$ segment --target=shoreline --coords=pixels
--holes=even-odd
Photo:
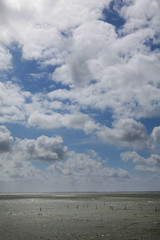
[[[41,193],[0,193],[0,200],[18,199],[40,198],[45,199],[68,199],[72,198],[73,199],[90,198],[113,197],[117,198],[117,197],[121,198],[125,197],[126,198],[136,197],[137,198],[148,198],[155,197],[160,198],[160,191],[147,191],[141,192],[143,191],[137,192],[138,191],[134,192],[66,192],[44,193],[45,192]]]

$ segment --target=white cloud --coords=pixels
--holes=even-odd
[[[47,1],[37,0],[35,4],[31,0],[27,1],[1,1],[1,19],[2,24],[0,28],[1,32],[1,36],[0,39],[3,43],[8,44],[14,41],[18,42],[22,48],[24,58],[29,59],[35,58],[35,59],[53,63],[54,64],[61,63],[66,54],[66,50],[65,50],[67,42],[68,42],[62,33],[72,33],[72,30],[83,23],[97,19],[101,16],[101,9],[111,1],[102,0],[101,2],[94,1],[74,1],[66,2],[62,0],[58,1],[45,0]]]
[[[123,169],[116,169],[102,166],[102,159],[91,151],[90,154],[79,153],[73,152],[75,151],[71,151],[67,153],[67,158],[65,162],[57,162],[56,164],[50,165],[47,169],[49,176],[52,175],[56,175],[57,178],[65,179],[65,180],[64,184],[68,183],[69,186],[70,184],[71,189],[78,190],[78,191],[82,189],[84,190],[93,189],[98,189],[97,186],[99,186],[99,190],[106,189],[106,186],[111,185],[116,182],[116,183],[120,181],[124,182],[129,180],[129,175],[127,171]]]
[[[32,165],[31,162],[20,159],[20,155],[10,155],[10,159],[1,159],[0,164],[0,177],[1,185],[0,189],[3,189],[3,185],[6,192],[8,188],[11,191],[21,190],[24,191],[56,191],[85,191],[93,190],[104,191],[108,189],[112,189],[113,185],[117,186],[122,185],[129,181],[130,181],[129,174],[128,172],[122,169],[118,169],[110,168],[102,166],[101,159],[98,159],[92,155],[72,152],[68,152],[67,160],[63,161],[57,161],[52,164],[45,170],[41,170]]]
[[[13,138],[10,134],[9,130],[4,126],[0,126],[0,153],[8,152],[11,151],[11,145],[13,141]]]
[[[81,113],[81,107],[88,107],[84,105],[92,106],[95,100],[96,103],[94,105],[102,103],[104,106],[103,97],[104,93],[95,95],[98,90],[95,90],[96,84],[91,85],[81,92],[79,89],[67,90],[56,90],[51,92],[47,95],[39,94],[33,94],[23,91],[19,86],[9,82],[4,83],[0,82],[0,106],[1,104],[0,112],[1,114],[0,119],[1,123],[10,122],[18,122],[20,121],[25,124],[43,129],[51,129],[63,127],[82,130],[87,134],[94,133],[100,137],[103,141],[111,143],[120,143],[123,145],[135,148],[150,148],[158,144],[158,128],[154,129],[151,135],[149,144],[149,137],[143,124],[131,118],[124,118],[115,120],[112,124],[112,128],[109,128],[100,124],[94,120],[94,116],[91,117],[87,114]],[[120,109],[126,116],[127,107],[120,105],[117,100]],[[145,105],[146,99],[150,99],[150,91],[144,99],[144,107]],[[129,108],[132,109],[133,102],[131,100]],[[159,95],[153,92],[154,96],[160,97]],[[68,99],[72,102],[65,102],[63,101]],[[114,100],[111,96],[110,102]],[[145,111],[149,108],[144,109]],[[134,85],[132,87],[134,90]],[[123,107],[125,108],[123,112]]]
[[[18,182],[22,183],[23,186],[25,182],[28,183],[26,182],[32,183],[30,182],[42,181],[42,178],[44,181],[43,171],[40,170],[35,168],[34,166],[30,164],[30,162],[23,161],[22,159],[18,159],[15,157],[14,159],[13,155],[10,159],[1,159],[0,164],[1,168],[0,169],[0,181],[10,184],[13,182]],[[13,190],[14,192],[14,189]]]
[[[87,134],[93,133],[105,142],[114,143],[133,148],[149,147],[148,136],[144,125],[140,123],[141,118],[160,116],[160,91],[159,87],[160,77],[160,54],[159,50],[151,51],[148,42],[153,40],[153,44],[158,44],[160,24],[159,18],[160,5],[157,0],[150,1],[136,0],[118,10],[121,15],[127,22],[119,32],[120,36],[115,32],[115,26],[99,20],[102,16],[102,8],[108,5],[110,1],[85,0],[81,1],[56,1],[46,0],[29,1],[21,0],[8,1],[0,0],[0,29],[1,33],[0,40],[0,70],[7,70],[11,69],[12,56],[8,49],[15,43],[22,51],[22,57],[28,61],[34,59],[45,69],[46,65],[58,66],[52,75],[53,81],[71,86],[69,90],[63,89],[55,90],[46,95],[42,94],[32,94],[22,90],[19,86],[10,82],[0,82],[0,122],[4,124],[8,122],[16,123],[20,122],[29,126],[45,129],[53,129],[63,127],[82,130]],[[95,121],[93,116],[82,113],[83,109],[90,111],[95,109],[109,111],[113,118],[112,128],[106,127]],[[150,137],[151,145],[158,146],[159,138],[159,127],[155,127]],[[36,75],[32,73],[32,77],[42,77],[44,73]],[[40,156],[36,151],[32,157]]]
[[[154,145],[160,145],[160,126],[156,127],[155,127],[152,132],[151,135],[152,138],[154,143],[156,144]]]
[[[28,127],[35,127],[43,129],[54,129],[64,127],[70,129],[82,130],[86,134],[92,134],[105,142],[136,149],[147,148],[158,151],[160,140],[160,126],[155,127],[149,137],[145,126],[140,122],[141,118],[160,116],[160,67],[160,52],[156,44],[160,43],[159,37],[160,21],[160,4],[158,0],[148,0],[122,1],[126,4],[120,8],[116,0],[116,9],[126,22],[123,27],[116,32],[115,27],[103,21],[102,11],[104,7],[109,6],[110,0],[76,0],[72,1],[56,0],[35,0],[0,0],[0,69],[1,73],[0,88],[0,123],[21,123]],[[73,190],[90,189],[97,190],[101,185],[101,190],[119,187],[121,179],[125,187],[129,182],[129,173],[123,169],[110,168],[102,165],[103,160],[93,151],[87,154],[77,153],[73,151],[68,152],[61,137],[53,137],[41,136],[36,139],[18,139],[14,141],[10,133],[5,127],[0,126],[0,181],[4,183],[22,183],[23,187],[32,183],[40,181],[43,189],[68,189]],[[14,70],[12,65],[16,59],[10,48],[16,50],[16,45],[22,53],[22,60],[30,61],[34,59],[41,68],[40,73],[30,73],[31,80],[47,78],[46,66],[49,65],[56,69],[48,77],[52,78],[55,90],[46,94],[42,93],[32,94],[24,90],[17,84],[26,79],[19,79],[18,83],[6,81],[7,77],[13,80],[16,76],[10,77]],[[152,154],[147,158],[141,156],[135,152],[127,152],[120,155],[126,163],[130,159],[135,166],[135,170],[146,172],[159,172],[160,158],[158,154]],[[47,170],[40,170],[32,165],[32,160],[42,160],[45,165],[52,163]],[[104,115],[112,118],[111,128],[104,125]],[[95,115],[95,109],[101,112],[97,119]],[[64,85],[63,89],[55,89]],[[140,181],[136,180],[137,187]],[[153,52],[151,47],[156,48]],[[132,187],[135,183],[133,178]]]
[[[159,53],[144,54],[135,52],[133,54],[129,48],[127,53],[124,52],[132,38],[124,42],[125,49],[119,41],[115,42],[116,45],[112,47],[112,43],[108,52],[104,47],[99,57],[95,55],[96,58],[86,62],[90,73],[86,74],[87,80],[80,80],[77,73],[78,81],[82,81],[82,84],[85,84],[85,88],[71,88],[71,90],[57,90],[53,91],[48,95],[52,99],[70,100],[72,104],[78,104],[79,107],[91,107],[103,110],[108,108],[112,110],[115,118],[132,118],[139,119],[143,117],[159,116],[160,112],[159,110],[160,98],[160,91],[158,87],[160,74],[159,63],[160,56]],[[69,65],[63,65],[55,71],[54,76],[55,80],[60,81],[66,84],[72,82],[70,69]],[[92,84],[87,85],[91,79],[96,81]],[[80,72],[79,68],[79,76],[84,76]],[[125,58],[120,57],[121,53]],[[113,59],[113,63],[111,65],[111,59]],[[128,54],[132,54],[129,57]]]
[[[24,58],[29,60],[35,58],[43,67],[47,64],[55,65],[59,65],[52,75],[53,81],[57,81],[71,86],[71,90],[52,91],[50,100],[58,95],[59,99],[68,99],[74,108],[86,108],[90,107],[103,110],[108,108],[112,110],[114,118],[130,118],[139,119],[143,117],[156,116],[160,114],[159,108],[160,100],[160,91],[158,87],[160,72],[159,63],[160,57],[159,50],[151,52],[149,47],[144,43],[148,40],[153,38],[157,33],[159,5],[158,1],[135,1],[129,6],[122,7],[119,13],[127,20],[123,30],[128,31],[127,34],[119,38],[113,25],[99,20],[102,16],[102,10],[104,6],[108,6],[110,1],[72,1],[68,2],[60,1],[45,1],[39,0],[35,2],[37,3],[22,1],[1,1],[1,18],[3,19],[1,29],[1,43],[8,45],[12,42],[17,42],[19,47],[21,47]],[[40,113],[45,113],[46,111],[44,104],[38,101],[24,107],[25,110],[29,108]],[[12,120],[16,120],[18,115],[20,119],[24,119],[23,112],[16,112],[20,109],[11,107],[13,112],[7,115],[13,115]],[[7,58],[7,67],[11,59],[8,51],[3,49]],[[2,122],[9,121],[9,116],[5,116]],[[25,113],[28,119],[31,114]],[[135,22],[138,18],[138,28]],[[46,104],[51,105],[46,98]],[[9,111],[9,106],[4,111]],[[47,111],[52,111],[51,107]],[[133,26],[134,31],[130,30]]]
[[[143,124],[132,119],[119,119],[121,120],[117,121],[113,124],[113,128],[109,128],[104,126],[100,128],[100,129],[96,134],[104,141],[110,143],[120,144],[132,147],[138,148],[140,147],[141,148],[145,146],[146,144],[147,133],[146,130],[145,126]]]
[[[2,126],[0,128],[0,151],[1,155],[0,162],[0,178],[2,189],[3,189],[3,186],[7,186],[4,189],[9,189],[9,191],[16,191],[17,189],[23,191],[31,191],[33,186],[33,191],[41,190],[45,190],[45,183],[49,184],[50,183],[46,172],[34,166],[33,161],[37,160],[38,161],[42,161],[45,163],[53,162],[57,160],[62,160],[65,156],[67,151],[67,147],[63,145],[63,140],[60,136],[54,137],[41,136],[36,139],[16,139],[13,143],[13,137],[10,136],[10,133],[6,127]],[[42,187],[38,186],[40,183],[44,185]],[[12,143],[12,148],[10,147]]]
[[[19,155],[12,152],[5,155],[1,156],[0,163],[0,191],[3,192],[34,192],[45,191],[46,175],[45,177],[44,171],[41,170],[32,165],[30,161],[24,161],[22,158],[22,153]]]
[[[54,137],[56,138],[51,137],[51,138],[42,135],[35,140],[33,139],[28,139],[20,140],[22,139],[17,139],[14,146],[14,150],[19,156],[23,156],[21,158],[25,160],[30,160],[49,161],[53,161],[61,159],[61,161],[64,157],[67,149],[64,145],[63,147],[63,140],[60,136]]]
[[[31,96],[29,92],[22,91],[19,86],[14,84],[10,82],[0,82],[0,121],[1,123],[12,122],[24,121],[25,119],[25,114],[24,107],[25,103],[30,96]]]
[[[96,77],[92,73],[92,61],[98,57],[105,54],[104,49],[108,54],[110,58],[110,62],[109,60],[107,64],[111,64],[112,58],[112,54],[109,50],[109,45],[116,39],[116,35],[114,29],[114,27],[107,23],[101,21],[95,20],[97,21],[92,21],[86,22],[82,24],[73,31],[72,41],[72,45],[70,47],[70,53],[66,59],[66,63],[56,70],[53,75],[53,79],[57,81],[61,81],[66,84],[67,83],[74,84],[80,86],[88,85],[88,83]]]
[[[87,115],[77,111],[74,106],[65,104],[59,101],[49,101],[48,97],[41,94],[37,94],[33,95],[30,93],[22,90],[19,86],[9,82],[4,83],[0,82],[0,114],[1,112],[0,121],[1,123],[12,122],[20,122],[24,124],[28,124],[29,126],[33,126],[41,128],[50,129],[58,128],[63,127],[78,129],[83,130],[86,134],[91,133],[98,128],[98,124],[96,124],[94,120]],[[65,113],[67,111],[70,113]]]
[[[153,1],[147,0],[136,0],[129,6],[124,6],[121,10],[120,12],[121,14],[125,19],[127,21],[124,27],[124,30],[128,32],[135,31],[138,29],[143,28],[147,28],[151,30],[154,29],[155,33],[159,33],[160,19],[159,13],[160,5],[159,1],[157,0],[151,0]],[[155,37],[157,36],[152,36]]]
[[[58,68],[56,70],[53,75],[53,79],[67,84],[76,83],[81,86],[85,86],[81,92],[79,90],[73,88],[67,92],[66,90],[61,92],[61,97],[57,91],[52,93],[52,97],[59,95],[58,97],[62,99],[70,99],[73,103],[77,103],[83,107],[90,107],[103,109],[110,108],[113,110],[114,117],[117,118],[127,117],[138,119],[150,116],[157,116],[160,114],[159,110],[160,96],[159,84],[160,68],[159,70],[160,55],[158,50],[154,52],[150,51],[150,46],[147,46],[146,42],[154,37],[157,31],[154,25],[146,28],[142,26],[134,31],[129,32],[127,35],[118,38],[114,30],[114,27],[107,23],[96,21],[91,21],[93,22],[84,23],[73,31],[72,44],[70,48],[71,52],[66,59],[65,64]],[[92,80],[96,80],[94,84],[88,84]],[[145,18],[145,14],[142,14],[141,19]],[[157,9],[159,5],[155,0]],[[144,5],[146,1],[144,1],[140,6]],[[140,11],[146,11],[146,7]],[[130,15],[128,15],[127,21],[129,19]],[[138,4],[137,0],[134,4]],[[128,5],[125,9],[129,9]],[[149,1],[147,3],[149,6]]]
[[[104,162],[95,150],[89,150],[87,154],[83,153],[77,153],[74,151],[67,151],[67,148],[63,144],[63,139],[58,136],[54,138],[45,136],[42,135],[36,139],[16,139],[12,146],[12,153],[8,150],[1,155],[0,164],[0,173],[1,189],[5,186],[5,191],[10,188],[10,191],[15,191],[22,188],[23,191],[37,191],[37,189],[42,191],[62,189],[67,191],[72,190],[80,190],[85,188],[87,190],[92,189],[96,190],[100,183],[102,191],[106,189],[106,185],[115,184],[118,182],[125,182],[130,180],[129,173],[125,170],[120,168],[118,169],[103,166]],[[50,165],[42,170],[34,166],[34,162],[35,160],[50,164]],[[11,143],[13,140],[8,130],[2,126],[0,131],[7,136]],[[39,183],[41,183],[41,188],[37,187]]]
[[[160,170],[159,168],[160,166],[160,156],[156,154],[151,154],[149,158],[145,158],[140,156],[138,153],[134,152],[123,152],[125,153],[121,153],[121,157],[123,161],[128,162],[130,160],[136,165],[135,168],[135,170],[142,171],[151,172],[155,172]]]
[[[69,113],[64,114],[56,113],[56,112],[49,115],[47,114],[43,114],[36,112],[30,116],[28,120],[28,124],[31,126],[35,126],[44,129],[42,128],[50,129],[64,127],[82,130],[86,133],[92,133],[96,128],[97,130],[98,126],[87,114],[80,113],[78,112],[67,114]]]
[[[6,47],[0,44],[0,71],[4,71],[4,70],[6,71],[11,69],[12,68],[11,59],[12,61],[12,56],[9,51]]]
[[[155,172],[158,170],[154,167],[151,167],[143,165],[136,165],[135,168],[135,170],[143,172]]]

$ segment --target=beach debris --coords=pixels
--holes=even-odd
[[[12,212],[7,212],[6,214],[8,215],[12,215]]]
[[[97,234],[99,235],[97,236],[104,237],[104,234]]]
[[[110,206],[110,209],[113,210],[113,206]]]
[[[159,207],[155,206],[155,210],[157,213],[158,209],[158,208]]]

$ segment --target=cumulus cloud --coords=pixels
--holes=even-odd
[[[109,50],[105,50],[107,47],[102,48],[102,50],[99,54],[99,56],[95,55],[92,59],[86,62],[90,73],[86,74],[87,80],[77,80],[82,82],[85,86],[82,91],[76,88],[72,88],[69,90],[56,90],[51,92],[49,96],[52,99],[70,100],[71,104],[78,104],[81,108],[85,108],[89,107],[103,110],[108,108],[112,110],[114,118],[128,118],[141,119],[142,117],[155,116],[159,116],[160,91],[158,87],[160,74],[159,63],[160,56],[159,52],[155,53],[140,53],[138,49],[142,49],[143,47],[139,46],[137,50],[131,53],[133,46],[129,46],[132,38],[117,40],[109,45]],[[68,65],[64,65],[54,71],[54,79],[67,84],[72,83],[70,69]],[[128,47],[128,54],[122,51]],[[92,82],[88,84],[91,79],[96,81]],[[138,47],[136,43],[134,47]],[[111,63],[111,58],[114,61]],[[107,41],[106,44],[108,46]]]
[[[117,121],[113,124],[113,128],[103,127],[98,131],[97,130],[97,135],[104,141],[110,143],[119,143],[133,147],[144,147],[144,143],[147,137],[147,134],[145,126],[143,124],[132,119],[119,119],[121,120]],[[138,145],[141,144],[141,146]]]
[[[66,53],[65,47],[68,42],[64,37],[66,33],[71,32],[72,34],[72,30],[84,22],[90,21],[99,18],[101,15],[101,10],[109,1],[105,1],[103,0],[99,3],[91,1],[80,1],[82,2],[75,1],[73,2],[55,1],[46,0],[48,1],[37,0],[35,4],[30,0],[28,1],[8,1],[1,1],[1,11],[2,25],[0,29],[2,34],[1,35],[1,41],[8,44],[14,41],[19,42],[22,48],[24,58],[29,59],[34,58],[38,60],[40,59],[45,62],[52,62],[53,64],[62,63]]]
[[[3,154],[0,163],[0,173],[1,189],[3,189],[3,185],[12,191],[23,188],[23,191],[37,191],[38,188],[42,191],[53,190],[79,190],[84,189],[88,190],[91,189],[96,190],[100,183],[101,190],[105,190],[107,185],[116,184],[117,182],[125,182],[130,179],[129,174],[126,170],[119,168],[118,169],[107,167],[103,165],[104,161],[94,150],[89,150],[88,153],[77,153],[74,151],[67,151],[67,148],[63,144],[63,139],[59,136],[50,138],[42,135],[36,139],[16,139],[11,153]],[[43,161],[51,164],[47,168],[42,170],[32,165],[34,160]],[[1,127],[1,132],[8,133],[8,131],[5,127]],[[39,183],[41,183],[41,188],[37,187]],[[55,161],[60,160],[62,161]]]
[[[67,147],[63,145],[63,140],[61,136],[51,137],[46,136],[42,135],[40,136],[36,139],[24,139],[16,138],[13,144],[12,143],[13,141],[13,137],[10,134],[9,130],[4,126],[0,126],[0,151],[1,153],[5,152],[9,152],[11,149],[11,144],[12,144],[12,153],[5,156],[9,158],[14,158],[14,157],[20,160],[18,161],[29,160],[34,160],[51,161],[60,160],[64,159],[65,156],[67,151]]]
[[[154,172],[159,171],[160,163],[160,156],[156,154],[151,154],[149,158],[145,158],[139,155],[138,153],[134,152],[123,152],[125,153],[121,153],[121,157],[123,161],[128,162],[130,160],[136,165],[135,168],[135,170],[142,171],[150,172]]]
[[[160,126],[156,127],[155,127],[152,132],[151,135],[152,138],[154,143],[156,144],[154,145],[159,145],[160,143]]]
[[[56,70],[53,75],[53,80],[60,81],[66,84],[74,84],[77,86],[86,86],[95,78],[93,62],[97,57],[105,55],[104,48],[107,55],[108,53],[108,60],[106,56],[105,60],[110,66],[112,63],[112,54],[109,49],[109,45],[116,39],[116,35],[114,29],[114,27],[107,23],[100,21],[97,20],[86,22],[82,24],[73,31],[72,41],[72,45],[70,47],[70,53],[66,59],[66,63],[57,69]]]
[[[11,145],[13,141],[13,138],[10,134],[9,130],[4,126],[0,126],[0,153],[8,152],[11,151]]]
[[[22,91],[20,87],[19,86],[8,81],[9,82],[0,82],[0,122],[3,123],[10,122],[14,123],[13,122],[25,121],[25,111],[24,109],[25,103],[30,96],[30,93],[25,91]]]
[[[15,77],[10,74],[0,77],[0,123],[21,123],[28,127],[35,127],[43,129],[54,129],[62,127],[79,130],[83,130],[85,134],[92,134],[107,143],[114,143],[132,148],[154,148],[159,146],[160,136],[159,127],[155,127],[149,137],[145,127],[141,122],[141,118],[160,116],[160,90],[159,86],[160,78],[160,70],[159,66],[160,60],[159,42],[160,16],[160,4],[158,0],[150,0],[120,1],[103,0],[99,1],[95,0],[56,1],[48,0],[27,1],[23,0],[0,0],[0,68],[1,74],[8,73],[11,69],[14,76],[14,60],[16,60],[12,50],[15,44],[22,55],[21,64],[25,60],[28,64],[32,59],[39,65],[41,72],[29,73],[31,78],[30,82],[47,77],[46,72],[49,65],[51,78],[55,89],[48,88],[48,94],[40,93],[30,93],[25,90],[24,78],[14,82]],[[64,158],[66,151],[61,137],[49,138],[42,136],[36,139],[17,139],[12,147],[15,157],[31,160],[40,160],[49,161]],[[97,176],[112,178],[127,176],[126,172],[122,169],[103,168],[100,162],[89,155],[69,152],[66,162],[57,163],[57,168],[53,167],[57,177],[74,175],[73,183],[77,176],[87,176],[87,168]],[[153,171],[157,169],[159,159],[153,153],[147,160],[132,152],[132,161],[136,164],[135,169],[142,171]],[[104,8],[108,8],[114,2],[113,8],[124,20],[124,25],[119,29],[105,21]],[[0,152],[9,152],[13,139],[3,126],[0,131]],[[107,127],[94,113],[101,110],[101,116],[107,114],[112,120],[112,128]],[[24,164],[22,169],[31,169],[29,165]],[[13,164],[11,168],[16,169],[16,159]],[[124,159],[128,157],[123,155]]]
[[[155,172],[158,170],[154,167],[150,167],[152,166],[148,167],[150,166],[140,165],[136,165],[135,168],[135,170],[143,172]]]
[[[50,114],[52,115],[38,113],[34,113],[30,116],[28,120],[28,124],[31,126],[36,126],[40,128],[46,128],[50,129],[63,127],[71,128],[75,129],[82,130],[86,133],[92,133],[96,128],[97,130],[98,126],[87,114],[80,113],[78,112],[67,114],[69,113],[64,114],[56,113],[57,112]]]
[[[50,138],[46,136],[42,135],[35,140],[33,139],[28,139],[20,140],[22,139],[17,139],[14,146],[14,151],[23,156],[21,157],[26,160],[54,161],[56,160],[63,159],[65,155],[67,149],[64,145],[63,147],[63,139],[59,136],[53,138],[53,137]]]
[[[53,163],[45,170],[41,170],[32,165],[30,161],[25,161],[22,159],[17,159],[17,155],[11,155],[9,159],[1,159],[0,164],[0,173],[1,189],[3,189],[3,185],[5,185],[5,191],[9,188],[11,192],[22,188],[23,191],[37,191],[37,189],[41,191],[81,191],[82,189],[88,191],[92,189],[93,190],[105,191],[107,189],[112,189],[113,184],[117,186],[120,182],[125,183],[130,180],[129,174],[126,170],[122,169],[116,169],[112,168],[104,167],[101,162],[102,159],[94,152],[87,154],[77,153],[73,151],[67,153],[68,155],[65,161],[58,161]]]
[[[121,16],[122,16],[125,18],[126,22],[124,29],[127,33],[130,32],[136,31],[138,29],[144,28],[148,28],[153,34],[152,29],[154,29],[155,33],[159,33],[159,27],[160,19],[159,12],[160,4],[158,0],[151,0],[153,1],[145,0],[137,0],[133,2],[130,3],[133,3],[128,6],[123,6],[120,11]],[[157,41],[156,36],[157,35],[153,36],[154,41]]]
[[[153,39],[157,35],[157,31],[159,24],[158,18],[159,4],[157,0],[151,2],[147,0],[147,6],[145,1],[134,1],[119,8],[119,4],[115,9],[127,21],[122,29],[124,32],[120,38],[115,30],[115,26],[102,21],[103,11],[104,7],[108,7],[111,1],[102,1],[98,3],[95,1],[87,1],[65,3],[62,1],[45,1],[38,0],[35,4],[30,1],[15,1],[14,4],[9,1],[1,1],[3,24],[1,27],[1,42],[6,44],[16,41],[21,48],[23,58],[29,60],[34,59],[42,65],[52,65],[57,66],[52,75],[53,81],[68,85],[72,88],[67,91],[62,89],[61,94],[58,98],[62,100],[68,99],[71,106],[82,108],[111,109],[115,119],[128,118],[141,119],[142,117],[155,116],[159,116],[160,91],[158,87],[160,74],[159,63],[160,56],[159,51],[151,51],[150,44],[145,44],[149,39]],[[57,89],[51,93],[50,101],[58,95]],[[39,112],[38,106],[38,102],[31,108]],[[44,95],[43,99],[50,103]],[[83,91],[79,91],[79,86],[82,87]],[[130,31],[132,26],[135,31]],[[8,116],[2,121],[7,121]],[[140,23],[136,26],[136,20]],[[15,108],[11,111],[19,111]],[[25,26],[21,32],[22,26]]]
[[[67,157],[65,162],[57,162],[56,164],[50,165],[47,169],[48,173],[53,175],[53,174],[63,178],[65,178],[65,182],[67,182],[73,187],[71,188],[76,187],[76,190],[82,189],[96,189],[98,184],[99,188],[104,190],[108,184],[108,183],[120,181],[125,181],[129,180],[129,173],[125,170],[120,168],[118,169],[106,167],[102,165],[102,160],[97,154],[97,153],[92,151],[87,154],[77,153],[73,151],[71,151],[67,153]],[[99,186],[100,183],[101,186]]]
[[[77,111],[74,106],[67,106],[60,101],[51,101],[46,97],[42,94],[32,95],[31,93],[24,91],[17,85],[10,82],[4,83],[0,82],[0,114],[1,112],[0,121],[1,123],[12,122],[21,122],[30,126],[35,126],[35,127],[51,129],[63,127],[78,129],[82,130],[87,134],[92,132],[98,128],[98,124],[96,124],[94,120],[88,115]],[[67,109],[69,113],[65,113],[61,110],[67,111]],[[59,113],[59,110],[62,111],[62,113]]]
[[[0,44],[0,71],[6,71],[11,69],[12,67],[11,61],[12,57],[12,56],[9,51],[6,47]]]
[[[29,163],[31,162],[23,161],[22,159],[18,159],[14,156],[13,156],[9,158],[11,159],[1,159],[0,164],[0,181],[4,183],[8,183],[10,184],[18,182],[19,184],[19,186],[21,182],[24,188],[24,182],[29,182],[29,183],[38,181],[40,182],[43,180],[45,180],[43,171],[39,170]],[[10,191],[14,191],[14,188],[13,190]],[[22,190],[23,192],[23,189]]]
[[[10,133],[6,127],[0,125],[0,151],[1,155],[0,162],[0,179],[2,186],[1,190],[3,189],[3,185],[6,186],[3,190],[9,189],[9,191],[15,191],[19,189],[19,191],[32,191],[33,186],[33,191],[37,191],[37,189],[41,191],[46,189],[44,186],[46,182],[50,186],[49,182],[48,175],[45,171],[45,169],[42,170],[32,164],[32,161],[42,161],[45,163],[55,162],[56,160],[60,160],[64,159],[67,151],[67,147],[63,145],[63,140],[60,136],[54,137],[48,137],[43,135],[35,139],[15,139],[13,145],[13,137],[10,136]],[[42,182],[43,187],[38,186]],[[11,144],[12,144],[12,151],[11,150]]]

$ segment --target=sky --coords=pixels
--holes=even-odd
[[[0,158],[0,192],[44,192],[107,191],[160,191],[160,13],[160,0],[35,0],[0,0]]]

